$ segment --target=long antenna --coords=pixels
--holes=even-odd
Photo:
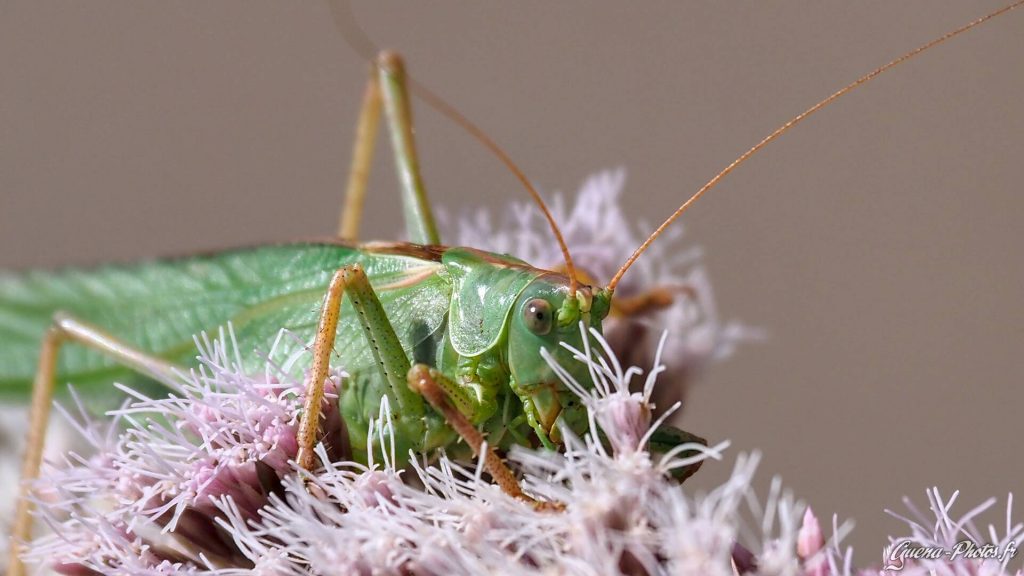
[[[566,273],[570,279],[569,289],[570,297],[575,298],[578,286],[576,269],[566,242],[551,212],[539,193],[531,183],[525,174],[504,150],[480,128],[437,94],[406,73],[408,87],[427,104],[459,126],[486,148],[513,173],[539,207],[548,223],[559,245],[566,267]],[[374,55],[381,51],[356,23],[348,2],[330,2],[337,27],[343,38],[353,50],[372,63],[375,62]],[[337,7],[344,6],[343,10]]]
[[[608,290],[614,290],[624,274],[661,233],[677,219],[697,200],[710,189],[714,187],[727,175],[763,148],[802,121],[851,91],[873,79],[879,75],[929,49],[934,47],[987,21],[1024,4],[1024,0],[1018,1],[968,23],[910,51],[861,77],[832,94],[785,123],[736,159],[716,175],[687,200],[669,217],[637,248],[611,280],[608,286]]]
[[[575,267],[569,249],[559,228],[552,214],[540,195],[523,172],[513,161],[502,148],[489,137],[477,126],[429,89],[410,78],[410,83],[413,89],[422,100],[457,124],[492,152],[518,179],[539,206],[559,244],[566,266],[566,271],[570,281],[570,296],[575,297],[578,285]]]

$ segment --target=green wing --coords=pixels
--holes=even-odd
[[[297,337],[283,340],[279,352],[287,353],[311,342],[325,291],[332,273],[344,264],[362,263],[395,327],[411,354],[418,342],[442,328],[450,300],[450,283],[440,264],[401,254],[378,254],[346,246],[323,244],[293,244],[224,252],[208,256],[149,262],[135,265],[0,276],[0,396],[27,398],[37,363],[39,341],[55,310],[64,310],[145,351],[187,366],[195,365],[194,335],[203,331],[212,332],[231,321],[243,359],[250,369],[261,369],[263,359],[279,330],[285,327]],[[58,383],[71,382],[87,396],[105,395],[113,380],[134,384],[140,379],[95,352],[72,344],[61,351]],[[340,353],[363,348],[359,329],[346,325],[343,317],[336,348]],[[364,359],[345,352],[346,363],[361,364]]]

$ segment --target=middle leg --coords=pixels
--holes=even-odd
[[[299,447],[296,461],[303,468],[309,470],[314,467],[314,449],[317,439],[324,395],[324,384],[328,374],[330,355],[334,348],[343,294],[349,295],[379,370],[387,382],[389,394],[403,418],[411,422],[423,418],[425,411],[422,399],[407,387],[406,378],[410,363],[401,344],[362,267],[358,263],[340,268],[333,276],[326,294],[318,325],[314,346],[313,364],[305,386],[306,394],[297,437]]]

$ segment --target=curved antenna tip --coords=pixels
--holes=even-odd
[[[785,123],[737,158],[717,174],[688,199],[651,234],[630,256],[608,284],[607,289],[614,290],[625,273],[663,231],[677,219],[701,196],[716,185],[727,175],[763,148],[799,123],[853,90],[896,66],[985,22],[1023,5],[1024,0],[1017,1],[978,18],[960,27],[950,31],[906,53],[864,75],[820,101]]]

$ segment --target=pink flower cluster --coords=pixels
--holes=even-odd
[[[36,545],[30,555],[62,565],[61,572],[80,572],[84,567],[99,572],[126,549],[138,550],[135,559],[156,566],[184,566],[190,558],[211,566],[245,560],[217,519],[222,515],[216,504],[219,498],[229,498],[236,513],[247,520],[257,520],[272,495],[282,489],[280,479],[295,472],[292,462],[298,450],[295,437],[302,388],[275,378],[299,357],[286,358],[281,366],[268,360],[266,373],[255,377],[241,373],[241,360],[231,354],[223,331],[219,340],[197,339],[201,360],[200,368],[176,382],[166,382],[175,392],[166,398],[152,399],[124,387],[133,400],[112,414],[104,434],[82,414],[71,420],[96,451],[88,457],[70,453],[60,465],[49,467],[37,493],[43,518],[59,530]],[[341,373],[335,373],[328,383],[328,398],[325,404],[325,439],[341,438],[336,392]],[[188,550],[202,550],[202,556],[193,558]],[[94,559],[80,563],[83,554]],[[74,552],[69,552],[69,542],[74,542]]]
[[[646,451],[646,442],[660,421],[652,419],[651,395],[666,367],[659,361],[667,339],[662,339],[651,371],[622,367],[609,344],[599,339],[596,348],[572,351],[589,370],[597,386],[583,389],[556,366],[590,411],[590,429],[580,438],[565,430],[566,450],[560,453],[522,448],[507,454],[526,491],[538,500],[561,503],[561,511],[543,510],[507,495],[489,481],[480,462],[455,462],[442,454],[433,462],[415,458],[408,469],[395,468],[388,403],[368,431],[383,448],[383,461],[362,465],[342,460],[324,443],[317,450],[323,468],[313,474],[296,469],[291,434],[298,405],[297,384],[274,379],[286,370],[268,361],[268,373],[253,377],[240,372],[223,340],[203,345],[203,369],[179,385],[179,394],[163,401],[139,397],[115,414],[125,428],[79,425],[99,451],[91,457],[69,455],[63,465],[51,468],[40,485],[41,511],[54,533],[34,543],[28,558],[69,574],[406,574],[604,574],[849,576],[892,572],[852,569],[851,551],[840,546],[849,528],[833,519],[830,539],[825,536],[816,517],[775,480],[763,504],[750,486],[760,456],[740,456],[729,480],[707,494],[691,493],[672,479],[670,472],[700,459],[719,459],[728,442],[709,447],[692,443],[662,456]],[[931,492],[935,529],[925,515],[912,511],[910,539],[922,545],[949,545],[959,536],[1005,543],[1021,539],[1024,526],[1008,521],[1004,536],[976,531],[970,521],[981,507],[954,521],[948,503]],[[910,561],[904,574],[1010,574],[998,561]],[[636,377],[644,377],[636,392],[631,385]]]

